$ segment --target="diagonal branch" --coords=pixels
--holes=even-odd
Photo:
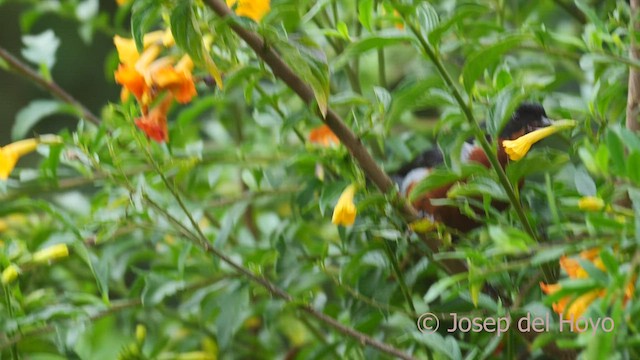
[[[28,79],[37,85],[41,87],[59,99],[79,110],[82,117],[96,125],[100,125],[100,119],[87,108],[79,102],[71,95],[54,82],[47,80],[23,62],[14,56],[0,45],[0,59],[4,60],[9,65],[10,69]]]
[[[392,194],[400,199],[397,205],[407,223],[418,219],[418,213],[407,200],[399,197],[391,179],[377,164],[360,140],[355,134],[333,110],[329,108],[323,120],[327,126],[331,129],[349,151],[352,156],[366,175],[376,186],[382,192],[386,194]],[[282,80],[304,101],[308,104],[312,104],[314,100],[314,93],[311,87],[293,71],[291,67],[287,65],[274,49],[266,45],[263,39],[256,33],[232,21],[230,25],[231,29],[251,47],[254,51],[271,69],[274,75]],[[207,0],[206,4],[217,14],[223,18],[234,17],[233,13],[222,0]],[[465,264],[457,259],[447,259],[438,264],[450,273],[461,273],[467,271]],[[433,253],[437,253],[440,244],[438,239],[421,237]]]

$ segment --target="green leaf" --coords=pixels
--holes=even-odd
[[[66,104],[56,100],[34,100],[16,114],[16,121],[12,129],[11,136],[14,141],[25,138],[30,129],[43,119],[51,115],[58,113],[76,113],[75,109]]]
[[[99,0],[86,0],[79,3],[76,8],[75,14],[78,20],[83,21],[88,21],[95,17],[98,13],[99,9]]]
[[[628,189],[629,198],[631,199],[633,208],[635,214],[640,214],[640,190],[633,188]],[[640,216],[635,216],[635,235],[636,243],[640,245]]]
[[[426,178],[421,181],[414,187],[409,195],[409,199],[413,201],[433,189],[443,186],[452,184],[473,174],[481,174],[486,172],[486,168],[481,165],[473,164],[465,164],[461,169],[460,174],[447,169],[437,168],[432,171]]]
[[[247,286],[241,286],[222,293],[217,297],[216,301],[221,311],[215,322],[217,330],[217,334],[220,345],[224,348],[229,346],[232,337],[240,327],[246,318],[248,310],[250,306],[249,299],[249,292]]]
[[[563,245],[558,246],[554,246],[549,248],[544,248],[543,250],[536,252],[534,256],[531,259],[531,265],[534,266],[558,260],[561,256],[567,252],[567,246]]]
[[[295,73],[309,84],[314,92],[314,96],[321,114],[325,117],[328,110],[328,104],[330,93],[330,88],[329,67],[326,61],[326,56],[320,47],[310,38],[302,38],[297,41],[288,40],[287,42],[280,40],[278,47],[285,60],[293,69]]]
[[[594,24],[599,30],[606,31],[604,24],[600,19],[593,6],[584,0],[574,0],[575,3],[578,9],[584,13],[590,22]]]
[[[489,226],[489,236],[496,247],[496,250],[501,254],[514,254],[529,252],[529,246],[535,244],[535,243],[528,234],[516,228],[509,227]]]
[[[358,6],[358,17],[360,22],[364,28],[371,32],[373,30],[372,25],[372,16],[374,12],[374,0],[360,0]]]
[[[144,47],[143,42],[143,37],[145,33],[147,33],[156,22],[160,14],[161,2],[153,0],[138,0],[133,3],[131,17],[131,28],[136,46],[139,52],[142,52]],[[189,0],[180,3],[183,4],[190,4]]]
[[[454,285],[467,278],[467,274],[456,274],[456,275],[443,278],[439,279],[436,283],[430,286],[426,294],[424,295],[423,300],[427,305],[432,302],[442,295],[448,289]]]
[[[575,172],[574,177],[574,181],[577,191],[583,196],[595,196],[597,191],[596,184],[586,171],[582,168],[578,168]]]
[[[420,30],[424,37],[428,39],[430,34],[439,24],[439,18],[437,13],[433,6],[427,2],[423,2],[417,6],[416,10],[416,15]]]
[[[640,152],[634,151],[627,157],[626,162],[627,167],[626,170],[626,174],[635,184],[640,185]]]
[[[60,40],[56,36],[52,30],[47,30],[37,35],[26,35],[21,38],[25,46],[21,53],[28,60],[34,64],[40,66],[44,66],[49,70],[53,69],[56,59],[56,52],[60,44]]]
[[[177,293],[185,287],[186,283],[181,280],[174,280],[166,277],[154,272],[145,277],[145,286],[141,295],[141,301],[144,306],[152,306],[158,304],[163,301],[166,297],[171,296]]]
[[[606,143],[610,153],[612,161],[612,170],[619,175],[623,175],[626,173],[625,154],[624,148],[623,144],[617,134],[613,130],[609,129],[606,135]]]
[[[463,69],[462,76],[465,89],[470,92],[478,79],[481,77],[485,70],[497,62],[502,59],[504,53],[506,53],[527,40],[531,39],[530,35],[519,34],[506,37],[491,45],[487,46],[483,46],[481,50],[472,54],[468,57]]]
[[[465,19],[471,16],[479,17],[481,15],[492,10],[485,5],[474,3],[463,3],[458,5],[450,18],[440,23],[436,28],[432,29],[428,37],[430,44],[438,44],[444,33],[450,29],[453,25],[461,25]]]
[[[612,274],[618,274],[619,268],[619,264],[618,262],[612,253],[610,249],[606,248],[602,248],[599,255],[602,261],[607,269],[608,272]]]
[[[502,200],[507,201],[508,197],[503,187],[494,179],[486,177],[479,177],[470,180],[464,183],[458,183],[450,189],[447,195],[449,198],[464,197],[475,197],[488,196],[495,200]]]
[[[333,62],[333,69],[339,69],[348,63],[348,62],[352,57],[356,57],[367,52],[375,49],[384,48],[393,45],[405,43],[412,40],[412,38],[406,34],[390,33],[380,33],[380,34],[364,37],[352,43],[344,49],[341,55],[337,56]]]
[[[191,56],[195,62],[202,62],[203,56],[202,36],[197,27],[196,26],[196,22],[191,1],[182,1],[173,9],[170,20],[171,26],[171,31],[177,45]]]

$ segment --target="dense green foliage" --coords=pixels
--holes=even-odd
[[[139,51],[145,49],[144,34],[170,28],[176,45],[165,51],[176,60],[185,54],[192,56],[197,97],[170,106],[167,142],[151,141],[135,123],[162,100],[126,98],[117,103],[106,103],[96,126],[84,110],[53,93],[48,99],[36,99],[17,114],[10,133],[14,140],[33,137],[33,127],[53,113],[71,114],[79,118],[77,128],[61,131],[62,143],[40,144],[34,167],[21,162],[7,181],[0,181],[0,266],[3,276],[0,310],[0,358],[53,359],[394,358],[368,341],[389,344],[410,357],[432,359],[534,358],[582,355],[590,359],[639,358],[637,275],[640,259],[640,137],[626,125],[628,70],[640,68],[640,61],[629,56],[633,38],[630,5],[623,1],[419,0],[272,0],[270,11],[258,22],[246,17],[222,18],[209,5],[222,1],[131,0],[112,14],[99,11],[98,0],[0,1],[0,12],[7,2],[20,2],[30,9],[23,13],[22,58],[49,82],[61,41],[53,31],[29,34],[30,25],[53,15],[75,20],[81,37],[89,43],[96,32],[133,39]],[[445,165],[414,192],[416,196],[444,183],[464,178],[440,203],[454,204],[484,225],[468,234],[459,234],[437,225],[424,232],[425,223],[409,220],[395,191],[381,192],[349,150],[355,145],[343,142],[329,147],[309,140],[309,134],[320,126],[329,108],[357,135],[381,168],[390,173],[428,147],[439,146],[445,153]],[[463,144],[468,137],[483,137],[478,124],[483,120],[494,139],[521,101],[541,102],[551,119],[575,119],[578,126],[538,143],[523,160],[508,164],[505,178],[496,169],[459,163]],[[236,33],[236,26],[260,34],[266,49],[274,49],[314,92],[309,106]],[[564,331],[552,303],[585,301],[584,318],[613,320],[614,330]],[[451,331],[451,313],[461,317],[497,318],[510,315],[513,321],[507,333]],[[353,226],[332,225],[332,212],[344,188],[355,183],[357,216]],[[515,321],[526,314],[551,319],[547,330],[520,334]],[[110,82],[119,65],[114,46],[113,55],[95,65],[96,77],[107,75]],[[69,254],[49,261],[33,254],[59,243],[68,245]],[[438,315],[441,329],[434,333],[421,332],[421,313]],[[451,274],[440,266],[446,259],[459,259],[469,271]],[[579,276],[558,266],[559,260],[576,259],[582,272]],[[545,296],[538,283],[561,283],[561,290]],[[491,208],[492,198],[512,203],[504,213]],[[0,59],[0,81],[16,68]],[[434,255],[424,241],[439,241],[441,250]],[[579,253],[600,248],[595,260]]]

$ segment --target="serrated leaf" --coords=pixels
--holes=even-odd
[[[481,77],[485,70],[500,60],[503,54],[511,50],[518,45],[531,38],[529,35],[511,35],[489,46],[483,46],[481,50],[470,55],[465,63],[462,74],[463,82],[466,90],[470,93],[477,79]]]

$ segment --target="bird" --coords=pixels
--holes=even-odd
[[[431,190],[412,201],[412,205],[416,208],[422,217],[428,219],[434,223],[441,223],[452,229],[465,233],[479,227],[480,223],[464,215],[457,206],[432,204],[431,199],[447,199],[447,194],[455,182]],[[499,134],[497,154],[499,162],[504,169],[510,159],[502,145],[504,140],[515,140],[531,132],[551,125],[552,121],[548,117],[542,104],[526,102],[520,104],[514,112],[507,123]],[[396,171],[392,176],[397,183],[401,194],[406,197],[410,194],[414,187],[433,173],[434,169],[444,164],[444,155],[438,147],[426,150]],[[463,145],[461,153],[461,163],[477,163],[489,168],[491,167],[488,157],[482,148],[470,138]],[[499,211],[506,209],[507,204],[503,202],[493,201],[492,206]],[[522,186],[522,181],[517,185]]]

